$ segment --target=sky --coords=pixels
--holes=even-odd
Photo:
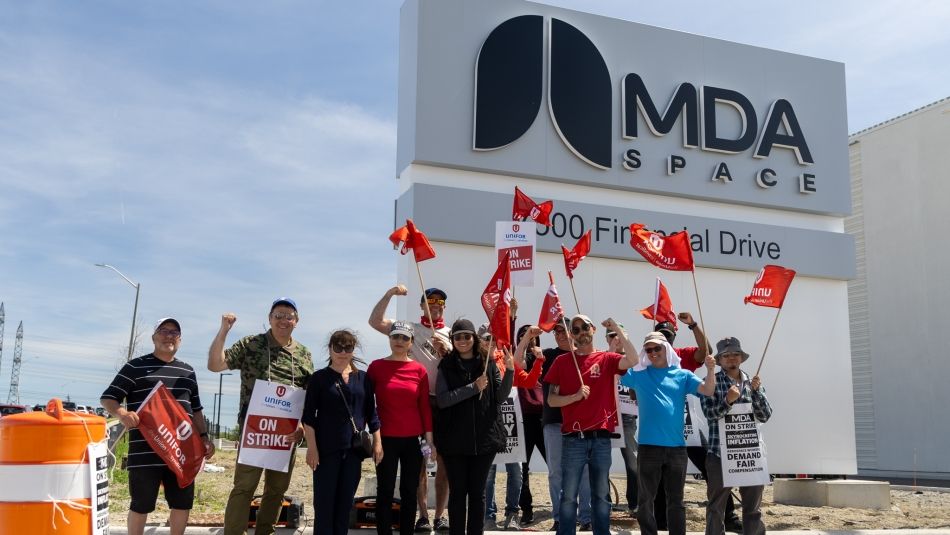
[[[396,181],[396,125],[399,1],[358,1],[61,2],[0,0],[0,297],[6,312],[0,379],[0,403],[7,400],[17,324],[24,324],[20,403],[37,404],[57,396],[93,406],[125,358],[136,290],[115,272],[94,265],[107,262],[141,285],[138,317],[145,334],[137,355],[151,350],[149,335],[157,318],[174,315],[183,324],[180,358],[196,368],[205,411],[211,413],[220,378],[206,369],[207,349],[226,311],[239,316],[227,343],[264,330],[271,301],[285,295],[296,299],[302,316],[294,337],[311,348],[318,368],[324,366],[328,333],[343,326],[362,333],[364,360],[387,355],[386,339],[369,329],[366,320],[376,301],[396,280],[396,258],[386,238],[392,229]],[[944,68],[950,45],[950,3],[938,1],[709,1],[551,0],[544,3],[732,41],[843,62],[846,67],[849,132],[856,132],[950,95],[950,69]],[[222,427],[235,425],[238,385],[237,375],[223,377]]]

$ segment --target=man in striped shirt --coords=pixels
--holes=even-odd
[[[183,489],[179,487],[175,475],[144,439],[138,429],[139,417],[136,411],[157,383],[162,382],[187,413],[192,416],[194,429],[202,437],[208,459],[214,454],[214,447],[208,436],[199,395],[195,372],[189,364],[175,358],[181,343],[181,330],[179,322],[172,318],[162,318],[156,325],[152,338],[154,352],[131,360],[124,365],[101,396],[101,405],[129,429],[129,451],[128,455],[129,487],[131,502],[128,517],[128,535],[143,535],[148,513],[154,511],[160,485],[164,486],[166,500],[170,509],[169,524],[172,535],[183,535],[194,498],[194,483]],[[126,407],[120,406],[124,399]]]

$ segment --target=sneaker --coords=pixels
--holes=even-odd
[[[521,525],[530,524],[534,522],[534,516],[532,510],[523,510],[521,516]]]
[[[486,518],[484,524],[484,531],[494,531],[497,529],[496,520],[492,518]]]
[[[505,517],[502,530],[507,531],[520,531],[520,526],[516,514],[510,514]]]
[[[432,528],[427,517],[422,517],[417,520],[415,526],[414,531],[418,533],[419,532],[424,532],[426,533],[431,532]]]
[[[592,531],[592,523],[584,523],[583,525],[582,523],[578,531]]]
[[[444,532],[449,531],[449,524],[445,517],[440,517],[435,520],[434,525],[434,530],[438,532]]]

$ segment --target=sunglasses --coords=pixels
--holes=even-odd
[[[564,326],[558,326],[553,329],[555,334],[566,334],[567,330]]]
[[[658,355],[664,348],[664,346],[660,345],[653,345],[655,346],[650,346],[644,347],[644,352],[647,354],[657,353]]]
[[[411,337],[407,335],[401,334],[393,334],[389,336],[391,340],[395,340],[400,341],[407,342],[411,340]]]
[[[155,332],[160,336],[169,336],[175,338],[181,337],[181,330],[165,329],[159,329]]]
[[[270,315],[276,320],[288,320],[293,321],[297,320],[297,313],[290,313],[278,312]]]
[[[344,345],[338,344],[332,344],[331,348],[333,352],[338,353],[352,353],[355,349],[355,344],[348,344]]]
[[[435,298],[429,298],[428,297],[427,302],[429,305],[433,305],[444,306],[445,304],[445,299]]]
[[[577,335],[583,332],[589,331],[591,329],[591,325],[586,323],[584,323],[579,326],[573,326],[571,330],[571,332],[575,335]]]
[[[452,335],[452,340],[455,341],[469,341],[473,339],[473,335],[470,333],[460,333]]]

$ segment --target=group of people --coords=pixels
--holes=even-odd
[[[626,501],[643,534],[653,535],[663,528],[675,535],[685,534],[684,486],[688,457],[702,471],[707,483],[706,535],[722,535],[727,528],[751,535],[765,533],[760,510],[763,486],[740,487],[742,526],[731,509],[732,494],[723,482],[717,423],[735,403],[751,403],[756,421],[767,422],[772,412],[759,377],[749,378],[739,367],[748,357],[735,337],[719,341],[714,356],[703,331],[688,312],[678,316],[696,337],[695,347],[673,348],[677,325],[663,323],[636,345],[617,321],[605,319],[607,351],[594,348],[598,326],[584,314],[561,318],[553,331],[556,347],[541,349],[539,326],[523,325],[509,343],[496,343],[487,324],[479,326],[464,318],[445,325],[446,292],[430,287],[421,295],[419,322],[384,318],[392,297],[408,295],[407,288],[398,284],[383,295],[370,314],[369,325],[389,338],[390,354],[367,365],[355,356],[361,339],[347,328],[329,334],[327,366],[315,372],[311,352],[291,336],[299,318],[296,302],[280,297],[271,306],[268,332],[242,338],[226,349],[224,343],[237,317],[225,313],[208,353],[209,371],[241,370],[239,422],[243,423],[254,384],[259,379],[306,389],[303,415],[297,429],[285,437],[294,444],[306,440],[306,463],[313,472],[315,533],[346,534],[364,459],[371,458],[376,468],[376,522],[379,535],[393,532],[393,504],[398,471],[399,490],[398,523],[400,534],[432,530],[471,535],[497,528],[494,480],[496,455],[507,448],[501,408],[516,387],[522,408],[527,462],[505,464],[508,481],[502,530],[533,522],[533,503],[527,465],[535,448],[547,463],[554,530],[563,535],[585,530],[607,535],[610,521],[609,479],[612,434],[622,424],[626,442],[622,452],[627,476]],[[194,420],[209,459],[215,450],[207,435],[193,368],[174,357],[181,343],[181,325],[174,318],[162,318],[153,332],[154,352],[127,362],[101,397],[103,407],[131,430],[128,466],[131,501],[128,520],[129,535],[142,534],[147,515],[154,510],[160,484],[171,509],[169,523],[173,534],[184,533],[195,487],[179,488],[170,472],[136,430],[136,411],[152,386],[162,381]],[[225,514],[224,535],[245,534],[251,500],[262,476],[265,482],[254,533],[272,535],[293,470],[293,447],[287,472],[237,464]],[[699,396],[710,432],[702,448],[685,448],[683,414],[687,395]],[[617,403],[617,381],[638,404],[638,415],[620,415]],[[435,511],[429,523],[427,461],[435,464]],[[702,365],[707,369],[704,380],[692,373]],[[512,301],[512,327],[516,321],[517,303]]]

